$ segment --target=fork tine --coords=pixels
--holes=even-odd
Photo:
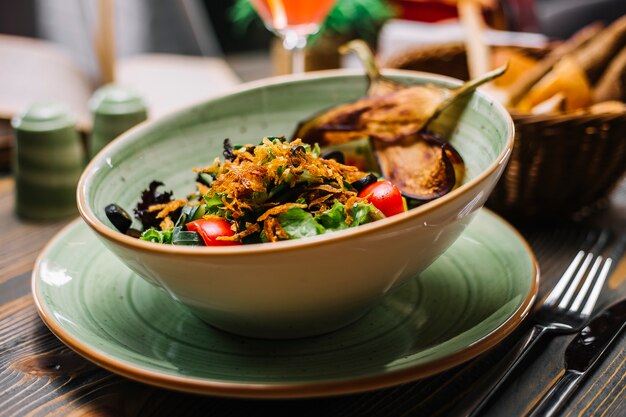
[[[563,294],[571,279],[585,255],[585,250],[580,250],[576,255],[564,273],[550,293],[544,302],[544,305],[549,306],[555,303],[561,296]]]
[[[600,237],[599,233],[595,230],[589,231],[581,248],[575,256],[568,267],[555,286],[547,296],[543,303],[544,306],[549,307],[555,304],[558,299],[562,296],[579,266],[581,261],[585,258],[586,252],[592,248],[597,242]]]
[[[587,278],[582,286],[578,292],[576,297],[572,303],[571,310],[578,312],[593,283],[599,270],[603,260],[603,256],[598,256],[595,261],[589,273]],[[612,262],[611,258],[607,258],[604,264],[604,266],[601,272],[600,276],[601,278],[604,273],[608,263],[609,269]],[[594,288],[598,285],[597,280]]]
[[[605,262],[601,272],[592,290],[590,295],[581,312],[581,316],[586,317],[590,316],[596,303],[611,268],[612,262],[612,258],[607,258]]]
[[[568,287],[563,297],[560,301],[558,305],[559,308],[566,308],[583,278],[585,275],[594,255],[590,252],[586,254],[583,264],[572,281],[568,283]]]
[[[623,255],[626,250],[626,235],[622,235],[617,244],[606,260],[599,276],[592,290],[590,295],[581,312],[581,315],[586,316],[590,316],[594,308],[601,291],[607,278],[612,271],[611,269],[613,265],[614,261],[618,261]]]
[[[600,235],[595,245],[594,245],[586,256],[583,264],[573,280],[569,284],[567,291],[559,303],[558,308],[564,309],[568,306],[578,289],[595,254],[600,254],[605,248],[611,236],[611,232],[607,230],[603,230]],[[594,265],[598,264],[598,259],[596,258]],[[595,271],[593,271],[593,275],[595,275]],[[589,279],[593,279],[592,275]],[[601,263],[601,256],[599,256]]]

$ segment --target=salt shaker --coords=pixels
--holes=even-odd
[[[77,214],[76,203],[76,187],[85,163],[84,150],[72,114],[64,105],[57,103],[37,103],[30,106],[12,120],[12,125],[15,135],[15,144],[13,165],[16,199],[16,212],[20,217],[38,220],[49,220],[67,217]]]
[[[147,119],[147,111],[145,103],[142,99],[134,90],[120,85],[111,84],[100,88],[94,94],[90,102],[90,107],[93,114],[93,127],[88,143],[88,150],[90,158],[92,157],[107,144],[121,134],[130,128]]]

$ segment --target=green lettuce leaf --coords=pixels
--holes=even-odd
[[[220,207],[223,205],[222,198],[224,195],[220,193],[216,193],[210,195],[208,194],[204,196],[205,208],[206,206],[205,214],[215,215],[223,217],[224,211]]]
[[[356,203],[352,208],[352,213],[353,221],[350,226],[354,227],[371,222],[373,220],[372,213],[374,206],[371,204]]]
[[[347,228],[348,226],[346,223],[345,206],[341,203],[339,201],[335,201],[334,205],[330,209],[323,213],[316,216],[316,220],[328,231],[332,231],[341,230]]]
[[[313,215],[300,208],[292,208],[280,215],[278,219],[281,226],[289,236],[292,239],[315,236],[325,232],[325,228],[314,219]]]
[[[141,233],[140,239],[143,240],[158,243],[166,243],[168,244],[172,242],[173,229],[165,231],[161,231],[154,228],[150,228]]]
[[[355,227],[376,220],[384,218],[384,215],[371,204],[356,203],[352,208],[352,214],[353,220],[350,226],[346,224],[345,206],[336,200],[332,207],[325,212],[315,216],[301,208],[292,208],[278,217],[280,224],[291,239],[314,236],[328,232],[338,231],[351,227]],[[263,232],[260,239],[264,239]]]

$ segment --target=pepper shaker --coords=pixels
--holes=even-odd
[[[76,201],[76,187],[85,163],[84,150],[72,114],[64,105],[57,103],[37,103],[30,106],[11,121],[15,136],[15,144],[13,165],[16,199],[16,212],[20,217],[38,220],[49,220],[67,217],[77,214]]]
[[[100,88],[94,94],[90,102],[90,106],[93,116],[93,125],[92,132],[89,138],[88,147],[89,157],[91,158],[107,144],[121,134],[132,127],[147,119],[147,111],[146,106],[143,100],[134,90],[120,85],[111,84]]]

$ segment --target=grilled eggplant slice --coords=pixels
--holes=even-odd
[[[373,142],[376,152],[377,159],[382,175],[397,186],[405,197],[420,202],[427,202],[442,196],[454,188],[456,184],[462,180],[464,173],[464,166],[462,158],[454,148],[441,138],[431,133],[421,133],[414,136],[405,138],[401,142],[390,144]]]
[[[326,110],[301,123],[292,136],[309,143],[331,148],[369,137],[381,174],[396,185],[407,198],[421,202],[429,201],[444,195],[461,182],[465,171],[463,161],[458,152],[446,141],[427,130],[429,123],[452,104],[472,92],[479,86],[503,74],[507,67],[502,67],[490,72],[455,89],[451,89],[430,85],[404,85],[382,76],[376,66],[372,53],[366,45],[359,41],[353,41],[343,48],[357,53],[366,70],[369,82],[367,95],[361,99]]]
[[[391,143],[397,142],[408,136],[414,135],[423,129],[444,110],[459,99],[474,91],[477,87],[496,78],[504,73],[507,67],[501,67],[465,84],[458,88],[450,89],[428,84],[422,85],[404,85],[386,78],[380,74],[370,50],[362,41],[352,41],[342,49],[357,52],[365,67],[369,82],[367,94],[364,98],[326,110],[301,123],[293,134],[293,138],[299,138],[308,143],[317,143],[321,146],[336,145],[365,137],[369,137],[379,141]]]
[[[294,134],[294,138],[300,138],[309,143],[318,143],[322,146],[335,145],[365,137],[369,137],[380,141],[392,143],[419,132],[441,102],[446,98],[447,90],[425,85],[407,87],[401,90],[382,96],[364,98],[352,103],[341,105],[320,114],[301,124]]]

